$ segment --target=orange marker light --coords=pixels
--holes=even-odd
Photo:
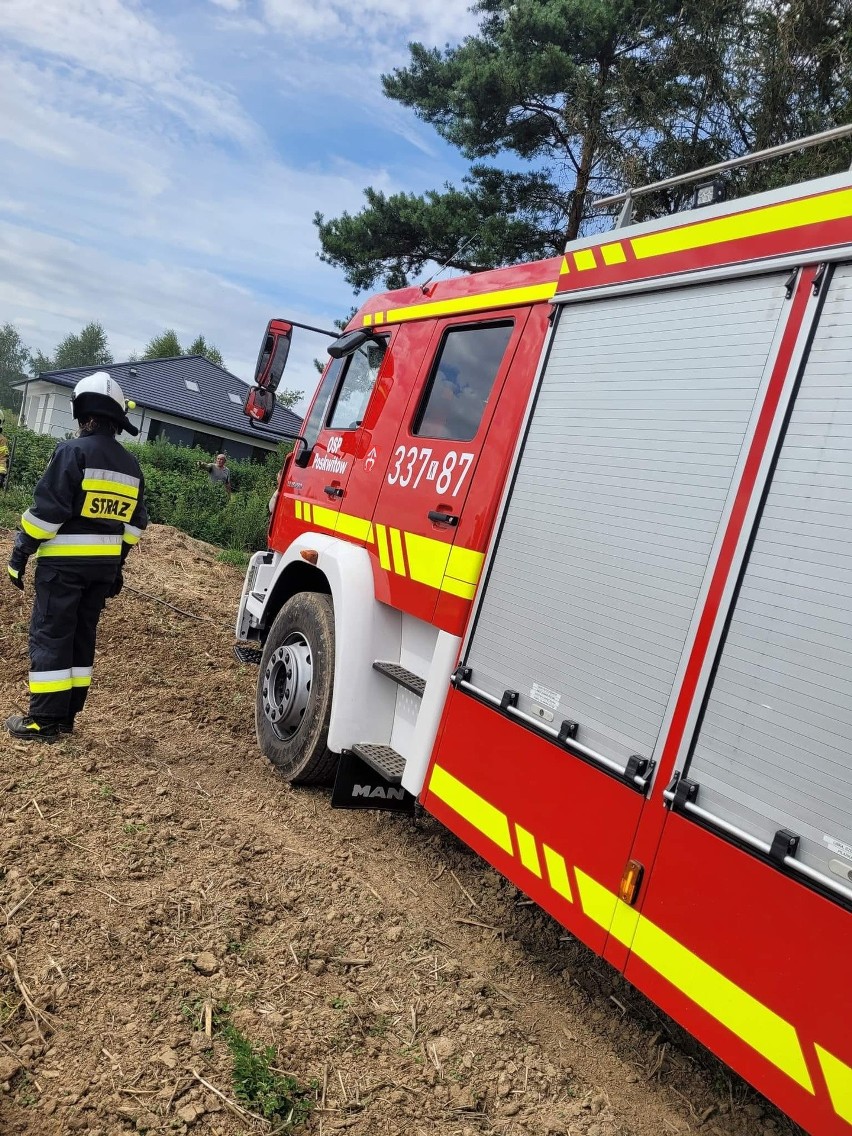
[[[318,551],[308,549],[304,549],[300,553],[302,559],[316,566],[318,558]]]
[[[644,872],[643,864],[631,859],[627,863],[622,876],[619,887],[619,898],[631,906],[635,904]]]

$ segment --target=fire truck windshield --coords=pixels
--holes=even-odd
[[[337,393],[328,423],[329,428],[338,430],[355,429],[360,426],[387,348],[387,340],[368,340],[349,355],[345,375]]]

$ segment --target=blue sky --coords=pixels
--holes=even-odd
[[[201,332],[222,350],[228,368],[248,380],[267,319],[278,315],[328,327],[356,302],[341,273],[319,261],[314,211],[330,216],[360,209],[364,187],[418,192],[461,180],[465,162],[409,111],[382,97],[380,74],[407,62],[410,40],[442,46],[476,30],[468,0],[364,0],[356,6],[341,0],[1,0],[0,22],[0,323],[13,322],[29,346],[49,353],[63,336],[93,319],[103,323],[117,361],[171,325],[187,343]],[[283,385],[312,392],[317,377],[310,360],[323,352],[323,339],[298,332]]]

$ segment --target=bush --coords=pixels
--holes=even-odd
[[[252,552],[266,547],[269,518],[268,502],[275,490],[277,475],[291,444],[283,443],[262,464],[243,461],[228,461],[234,492],[230,497],[223,487],[212,483],[206,471],[199,469],[197,463],[210,461],[210,456],[199,449],[178,446],[159,439],[150,443],[126,445],[139,461],[145,481],[145,499],[150,518],[155,523],[171,525],[194,537],[238,553]],[[10,528],[16,525],[21,512],[30,505],[33,488],[45,470],[57,440],[10,423],[5,431],[11,447],[14,440],[15,448],[8,493],[0,493],[0,523]]]

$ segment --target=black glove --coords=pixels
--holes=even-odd
[[[8,575],[11,582],[15,587],[22,591],[24,590],[23,579],[28,560],[28,556],[16,544],[11,554],[8,564]]]
[[[108,595],[108,598],[114,598],[120,593],[123,587],[123,572],[120,566]]]

